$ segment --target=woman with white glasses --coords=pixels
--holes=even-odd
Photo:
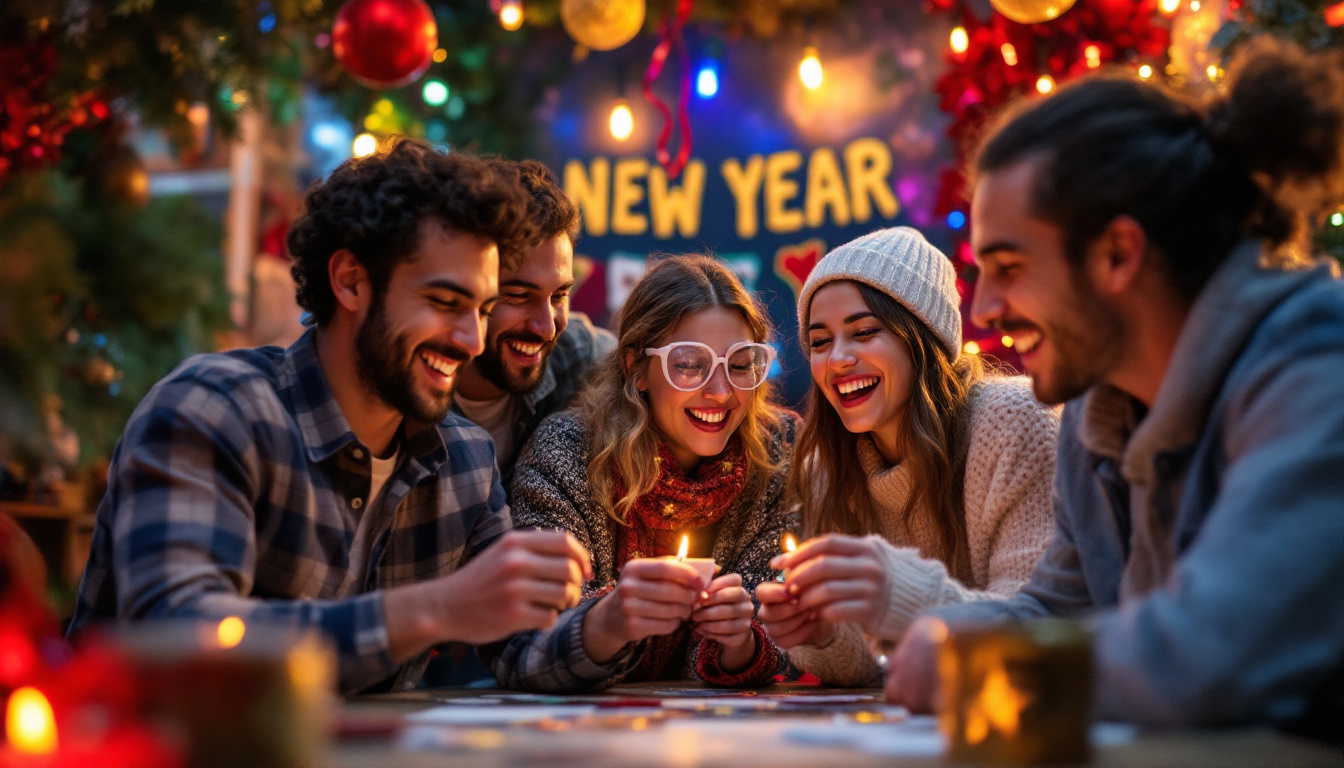
[[[680,256],[656,264],[632,290],[618,319],[619,347],[596,371],[573,409],[552,416],[539,427],[519,459],[510,497],[515,526],[568,530],[590,551],[594,578],[586,584],[583,603],[560,616],[551,628],[519,635],[480,651],[503,687],[541,691],[594,691],[621,681],[693,678],[721,686],[768,685],[780,667],[780,654],[754,616],[752,591],[773,576],[769,563],[791,523],[783,503],[794,429],[794,416],[770,403],[768,377],[775,355],[764,313],[724,263],[707,256]],[[683,536],[689,541],[688,558],[714,558],[720,574],[706,581],[694,567],[676,557]]]

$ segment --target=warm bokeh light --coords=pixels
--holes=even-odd
[[[625,100],[619,100],[613,108],[609,120],[609,128],[612,136],[619,141],[626,141],[633,134],[633,115],[629,106]]]
[[[1159,5],[1160,10],[1163,14],[1170,15],[1175,13],[1179,9],[1181,0],[1160,0]]]
[[[382,116],[375,113],[371,113],[364,118],[363,125],[366,131],[374,131],[379,130],[382,126],[383,121]]]
[[[46,696],[33,687],[22,687],[13,691],[9,698],[6,716],[6,733],[9,745],[14,752],[24,755],[50,755],[57,749],[57,734],[53,710]]]
[[[1191,0],[1189,8],[1193,12],[1198,13],[1202,6],[1200,0]]]
[[[432,58],[435,63],[441,63],[445,61],[447,57],[447,49],[439,48],[432,53]]]
[[[376,137],[369,133],[362,133],[355,137],[352,143],[352,155],[355,157],[365,157],[374,154],[378,148],[378,141]]]
[[[1012,337],[1007,335],[1001,336],[1001,342],[1004,347],[1010,348],[1013,346],[1014,342]]]
[[[683,535],[679,548],[677,556],[679,560],[685,560],[689,551],[689,539],[688,535]]]
[[[1333,27],[1337,27],[1344,26],[1344,2],[1339,2],[1327,7],[1324,11],[1324,19],[1327,25]]]
[[[966,354],[973,355],[978,355],[981,351],[978,343],[974,341],[968,341],[963,345],[963,350]]]
[[[949,43],[952,51],[956,54],[963,54],[969,49],[969,39],[968,34],[965,28],[961,26],[957,26],[951,31]]]
[[[1146,80],[1151,78],[1153,73],[1152,66],[1145,64],[1138,67],[1138,73],[1139,77]]]
[[[523,23],[523,9],[521,3],[516,0],[507,0],[501,6],[499,12],[499,19],[501,27],[508,31],[515,31],[521,27]]]
[[[816,48],[810,46],[805,49],[804,56],[799,65],[799,76],[804,86],[810,90],[816,90],[822,85],[824,78],[823,69]]]
[[[242,619],[234,615],[221,620],[217,630],[217,635],[219,643],[222,648],[234,648],[242,641],[246,631],[246,627]]]
[[[1047,94],[1054,90],[1055,86],[1055,80],[1049,75],[1042,75],[1036,82],[1036,90],[1041,94]]]
[[[796,541],[791,533],[786,533],[783,541],[785,552],[792,552],[796,551]]]
[[[1010,43],[1004,43],[999,50],[1006,65],[1011,67],[1018,65],[1018,57],[1015,47]]]
[[[1100,50],[1098,46],[1094,44],[1090,44],[1084,48],[1084,56],[1088,67],[1094,69],[1100,66]]]
[[[1206,69],[1206,74],[1210,80],[1217,80],[1221,73],[1221,71],[1216,64],[1210,64]]]

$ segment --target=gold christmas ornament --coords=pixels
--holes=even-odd
[[[645,15],[645,0],[562,0],[560,11],[562,24],[570,36],[578,43],[592,50],[610,50],[620,47],[635,37],[642,27]]]
[[[1012,21],[1025,24],[1034,24],[1052,21],[1068,11],[1074,4],[1075,0],[989,0],[994,9]]]

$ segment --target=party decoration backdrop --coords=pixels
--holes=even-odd
[[[584,225],[577,248],[580,282],[572,306],[604,323],[619,309],[652,255],[710,251],[728,262],[765,303],[777,328],[778,375],[787,400],[798,405],[807,391],[808,367],[797,341],[796,293],[818,259],[832,248],[875,229],[901,224],[917,226],[943,248],[951,244],[948,220],[934,214],[939,173],[952,159],[934,86],[951,23],[925,14],[917,4],[862,2],[818,36],[722,39],[706,37],[706,29],[689,25],[685,38],[697,87],[688,109],[695,133],[694,153],[675,179],[655,159],[661,115],[644,100],[632,97],[656,40],[639,38],[617,51],[589,56],[550,92],[537,121],[550,129],[540,138],[541,152],[581,210]],[[821,88],[810,90],[799,81],[798,65],[806,46],[815,46],[826,74]],[[607,129],[613,104],[624,96],[634,113],[634,133],[620,142]],[[667,75],[656,84],[657,93],[671,104],[681,83]],[[707,68],[714,70],[714,89],[703,86]]]

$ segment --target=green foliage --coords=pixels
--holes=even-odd
[[[213,348],[213,337],[228,326],[228,296],[224,288],[219,225],[192,200],[185,198],[155,198],[143,211],[124,208],[115,201],[91,201],[76,183],[53,171],[16,177],[0,202],[0,433],[7,436],[14,456],[31,467],[42,462],[48,451],[45,410],[59,402],[66,422],[77,426],[83,460],[108,455],[132,409],[150,386],[188,355]]]

